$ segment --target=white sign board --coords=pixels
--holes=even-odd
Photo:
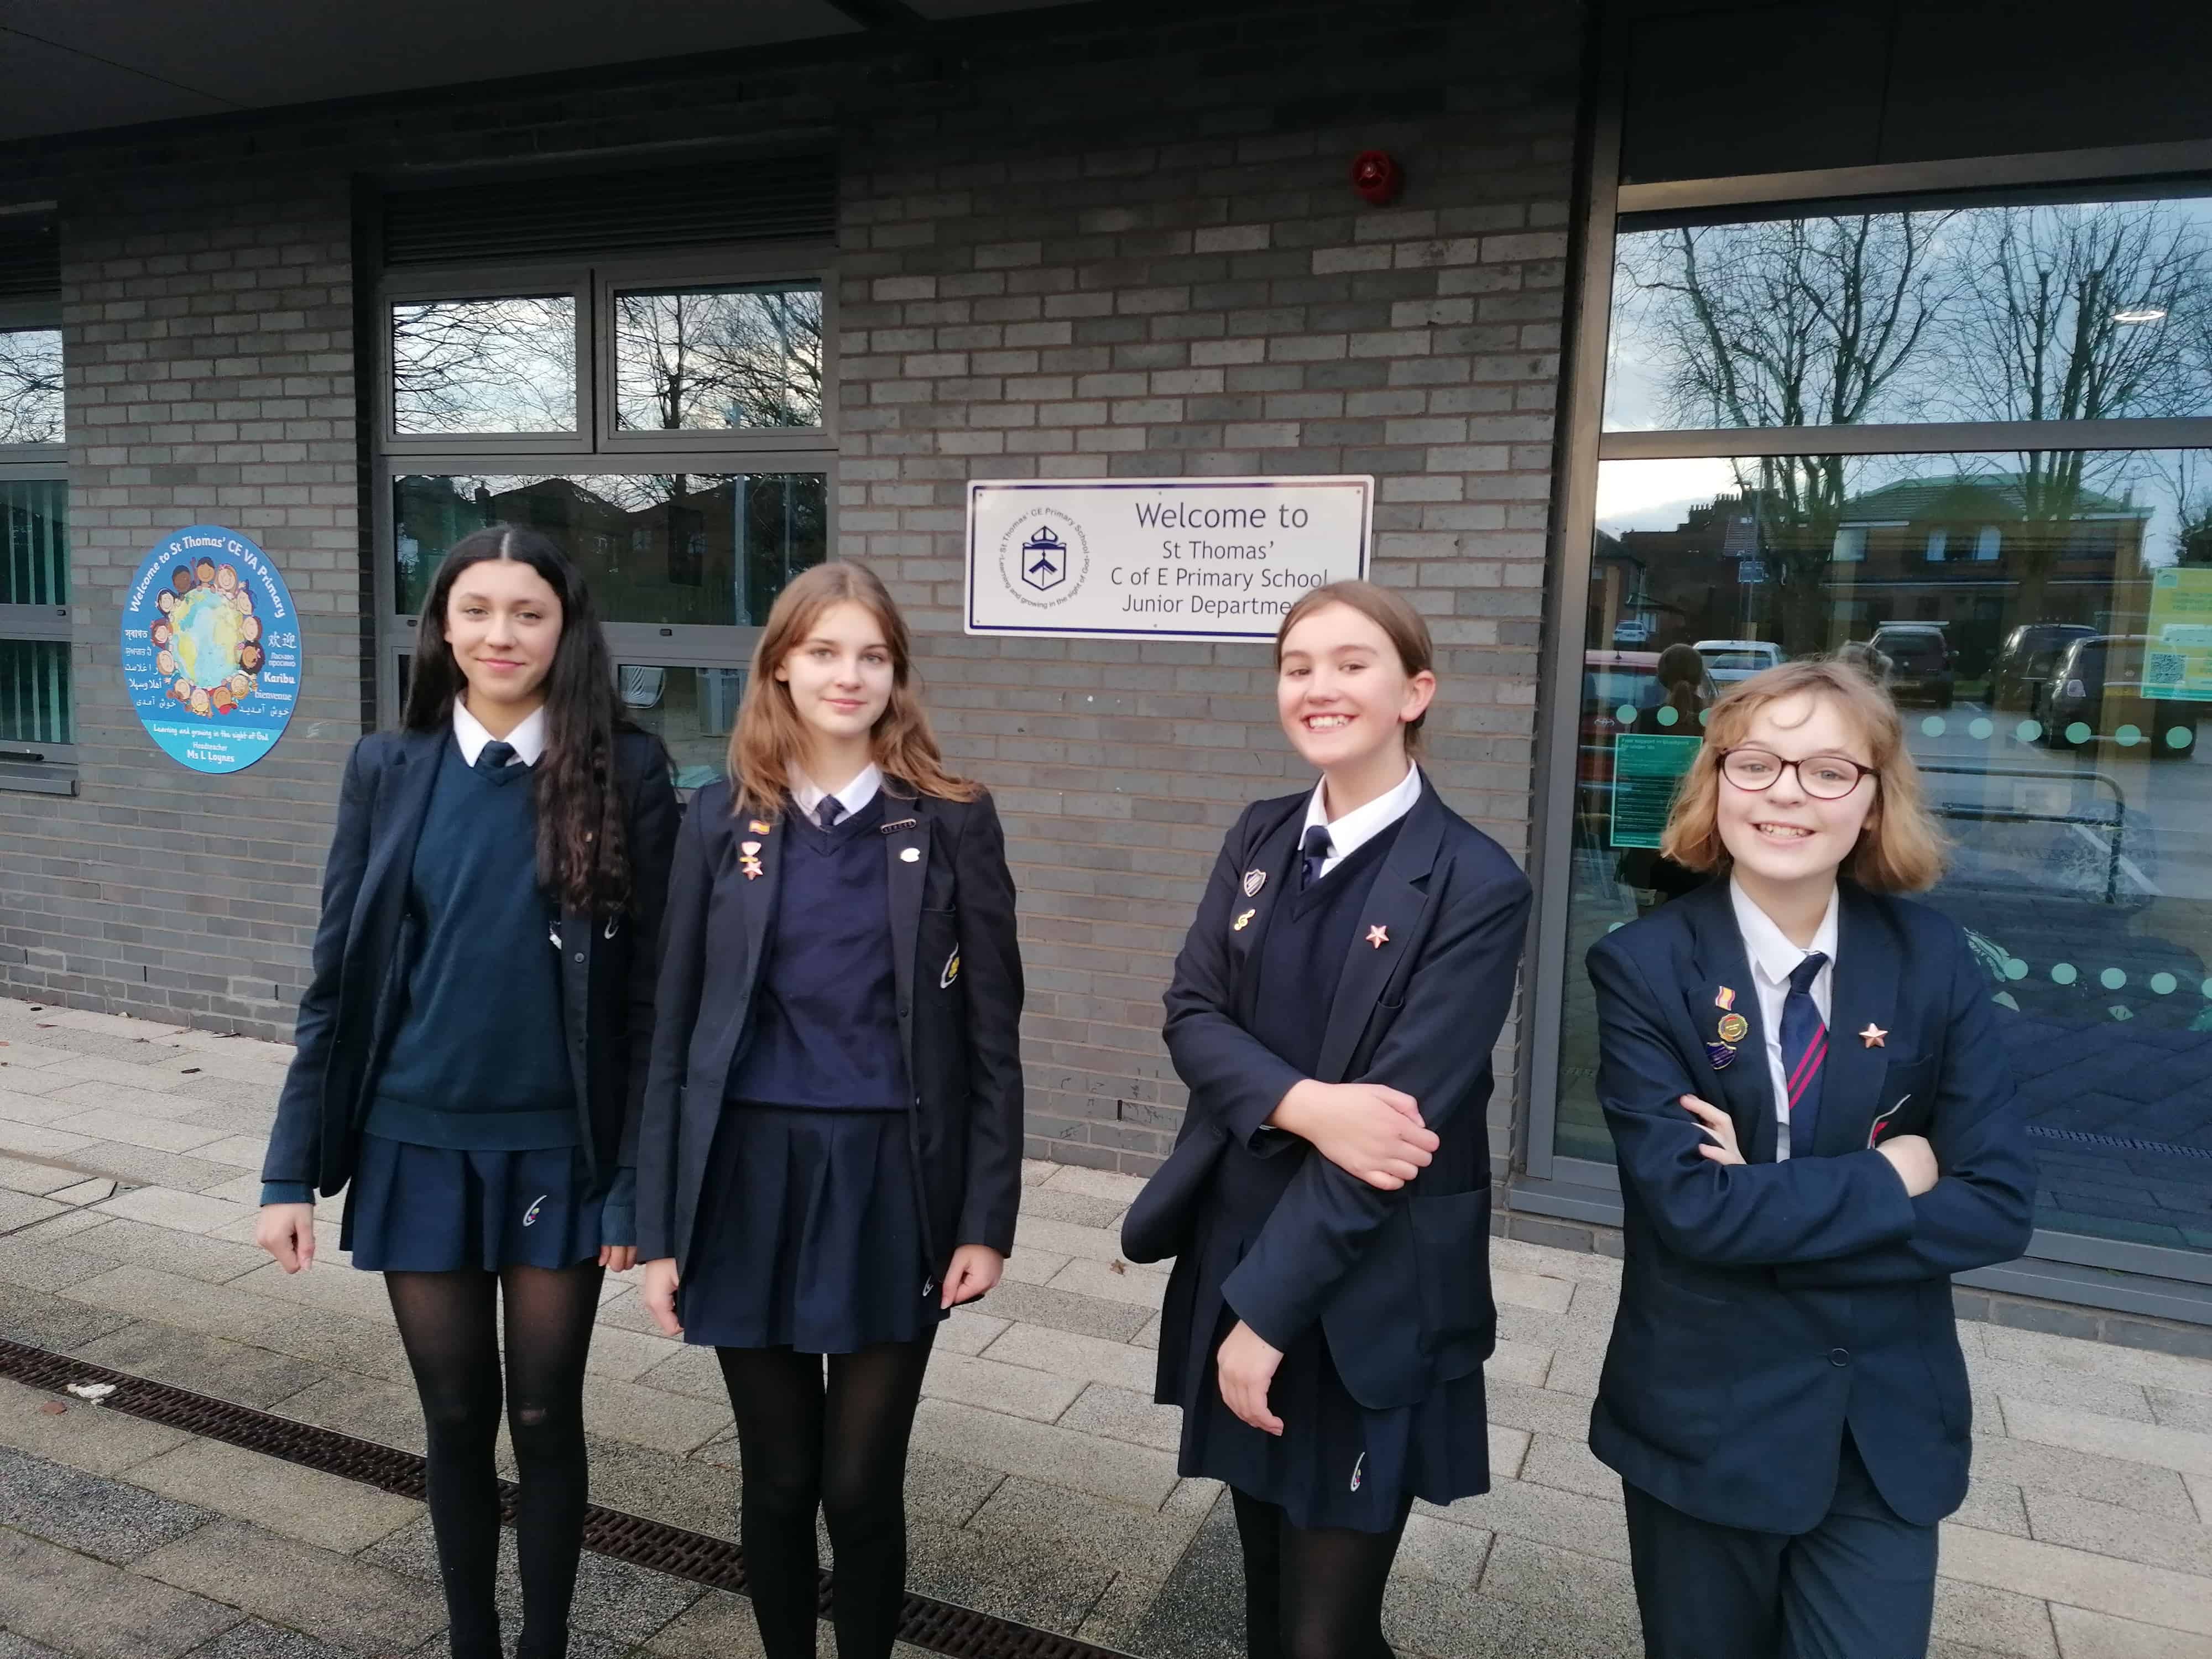
[[[1306,592],[1334,581],[1365,577],[1371,530],[1373,478],[1353,477],[970,482],[969,495],[966,632],[1084,638],[1162,637],[1203,641],[1272,641],[1284,612]]]

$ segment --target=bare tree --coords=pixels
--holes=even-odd
[[[810,288],[618,294],[615,302],[618,422],[628,429],[693,429],[819,425],[822,417],[823,374],[821,293]]]
[[[1928,389],[1917,372],[1957,281],[1938,256],[1948,212],[1845,215],[1675,229],[1623,240],[1616,334],[1659,375],[1668,412],[1676,425],[1765,428],[1859,424],[1875,418],[1910,419],[1925,402]],[[1762,547],[1792,639],[1818,641],[1826,629],[1824,585],[1848,487],[1844,457],[1814,453],[1759,458],[1736,465],[1737,483],[1759,501]]]
[[[64,436],[64,374],[61,333],[57,330],[21,330],[0,332],[0,445],[56,443]]]
[[[565,295],[402,304],[392,307],[392,375],[396,430],[404,434],[574,431],[577,426],[574,301]]]
[[[2196,413],[2204,402],[2202,364],[2184,319],[2197,319],[2212,287],[2212,245],[2196,215],[2173,202],[2086,204],[1987,210],[1965,216],[1960,260],[1967,277],[1949,322],[1948,359],[1959,418],[2031,422],[2168,416]],[[2015,615],[2028,622],[2042,617],[2047,580],[2090,492],[2102,493],[2124,455],[2075,449],[2021,451],[2015,459],[2027,532],[2017,541]]]

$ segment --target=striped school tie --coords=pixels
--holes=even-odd
[[[1781,1048],[1787,1090],[1790,1157],[1811,1156],[1821,1092],[1821,1078],[1828,1048],[1827,1031],[1811,992],[1814,982],[1828,959],[1822,952],[1809,952],[1792,972],[1781,1019]]]

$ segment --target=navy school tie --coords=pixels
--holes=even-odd
[[[1781,1019],[1781,1048],[1786,1085],[1790,1157],[1810,1156],[1820,1099],[1822,1074],[1828,1048],[1827,1031],[1810,990],[1827,959],[1823,953],[1811,952],[1793,969]]]
[[[833,828],[844,814],[843,802],[833,795],[826,797],[817,805],[816,817],[820,828],[826,831]]]
[[[1301,888],[1309,887],[1320,878],[1325,862],[1333,848],[1328,830],[1319,824],[1308,827],[1302,842],[1302,860]]]
[[[513,746],[504,741],[494,740],[487,743],[480,751],[474,763],[474,769],[488,776],[496,779],[502,777],[507,768],[516,757],[517,752]]]

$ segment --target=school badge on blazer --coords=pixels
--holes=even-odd
[[[1262,870],[1256,868],[1245,872],[1242,882],[1243,894],[1249,898],[1255,896],[1262,890],[1267,879],[1266,872]]]

